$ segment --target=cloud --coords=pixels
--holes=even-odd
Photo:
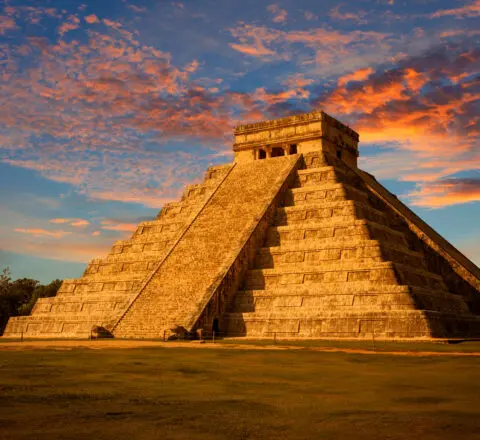
[[[278,23],[285,23],[288,15],[286,10],[282,9],[276,4],[272,4],[267,7],[267,10],[273,15],[272,20],[273,22]]]
[[[57,231],[50,231],[43,229],[38,229],[30,228],[32,229],[22,228],[15,228],[14,231],[15,232],[31,235],[38,237],[44,237],[61,238],[67,235],[71,234],[71,232],[61,230]]]
[[[330,10],[329,15],[332,19],[337,20],[345,21],[346,20],[352,20],[359,24],[364,24],[368,22],[365,19],[366,11],[358,11],[357,13],[347,12],[339,12],[342,5],[338,5]]]
[[[339,86],[343,86],[348,83],[354,81],[362,81],[368,78],[374,71],[375,70],[371,67],[367,67],[369,68],[363,68],[342,76],[337,80],[337,82]]]
[[[137,223],[128,223],[120,222],[115,220],[109,219],[110,220],[105,220],[101,221],[101,229],[113,231],[126,232],[132,232],[136,231],[137,227]]]
[[[90,14],[90,15],[84,17],[85,21],[90,24],[98,23],[100,21],[98,17],[94,14]]]
[[[434,13],[430,14],[430,18],[437,18],[447,16],[453,16],[456,18],[472,18],[480,16],[480,0],[476,0],[459,8],[447,9],[443,9],[439,10]]]
[[[318,18],[315,14],[310,11],[304,11],[304,15],[305,19],[309,21],[318,20]]]
[[[77,16],[73,15],[68,16],[68,20],[60,24],[57,30],[60,35],[62,36],[66,33],[72,30],[78,29],[80,26],[80,20]]]
[[[50,220],[50,223],[61,224],[67,224],[74,227],[85,227],[89,225],[90,223],[88,220],[76,218],[55,218]]]
[[[128,4],[127,2],[126,7],[130,9],[136,13],[143,13],[147,11],[147,8],[145,7],[140,7],[132,4]]]
[[[450,178],[426,183],[421,185],[420,188],[410,193],[409,196],[413,205],[431,208],[439,208],[456,204],[480,201],[480,178]]]
[[[335,87],[321,94],[311,102],[314,107],[321,105],[324,110],[353,125],[360,134],[362,145],[384,145],[388,148],[376,156],[361,159],[362,165],[379,177],[418,182],[418,187],[410,196],[416,205],[436,207],[475,200],[475,192],[468,193],[466,183],[462,187],[459,181],[448,180],[449,176],[464,171],[472,170],[480,159],[478,139],[480,132],[480,83],[474,74],[480,69],[480,52],[469,40],[459,43],[440,46],[419,56],[404,58],[393,67],[380,66],[376,68],[357,70],[339,78]],[[444,192],[443,196],[437,193],[440,189]]]
[[[178,197],[182,185],[196,178],[208,162],[202,163],[189,154],[180,151],[172,152],[164,143],[195,139],[195,148],[222,149],[234,123],[233,111],[240,117],[245,110],[243,103],[231,94],[220,95],[210,92],[191,78],[201,68],[197,60],[192,60],[183,67],[173,66],[170,54],[137,42],[135,33],[119,22],[105,20],[103,25],[96,24],[95,30],[86,27],[85,42],[59,40],[54,42],[38,37],[29,37],[17,49],[23,52],[10,60],[11,71],[7,81],[0,82],[0,137],[4,163],[35,170],[48,179],[74,185],[78,192],[92,198],[140,203],[158,207]]]
[[[342,31],[324,27],[320,27],[304,30],[293,30],[287,31],[256,25],[241,23],[234,27],[229,29],[230,33],[238,42],[229,44],[233,49],[266,62],[281,60],[296,62],[302,65],[314,65],[316,72],[324,77],[343,72],[352,65],[369,63],[375,58],[383,57],[392,48],[389,42],[390,34],[371,31]]]
[[[15,22],[14,18],[6,15],[0,15],[0,35],[5,35],[8,31],[13,30],[17,28],[16,22]]]

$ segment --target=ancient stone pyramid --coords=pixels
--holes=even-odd
[[[165,205],[155,220],[141,223],[130,239],[115,243],[107,258],[91,260],[82,278],[64,281],[56,297],[38,300],[31,316],[11,318],[4,334],[9,337],[88,337],[93,326],[101,326],[117,337],[142,338],[161,338],[177,325],[191,331],[199,329],[228,336],[311,338],[464,338],[480,336],[480,270],[368,174],[357,168],[358,133],[324,113],[316,112],[237,127],[235,131],[235,162],[210,168],[202,184],[188,186],[180,202]]]

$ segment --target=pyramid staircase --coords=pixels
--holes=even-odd
[[[221,324],[221,329],[227,336],[303,338],[369,338],[374,337],[397,338],[470,337],[480,335],[480,316],[472,311],[471,297],[479,298],[477,290],[454,274],[448,273],[450,288],[446,284],[442,272],[453,272],[440,266],[445,263],[412,232],[406,221],[368,188],[362,176],[328,153],[305,154],[304,169],[298,170],[295,183],[287,193],[282,206],[278,207],[274,224],[268,230],[265,241],[234,299],[230,304]]]

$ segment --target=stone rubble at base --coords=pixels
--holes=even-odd
[[[179,326],[191,332],[201,329],[208,335],[215,326],[225,336],[296,338],[377,338],[397,339],[470,338],[480,337],[480,270],[369,175],[357,168],[359,135],[350,128],[324,113],[316,112],[241,126],[235,128],[234,163],[209,168],[202,183],[188,186],[179,202],[165,205],[155,220],[141,223],[130,239],[116,242],[105,258],[91,260],[82,278],[64,281],[56,297],[38,299],[31,316],[11,318],[4,333],[6,337],[59,338],[85,338],[91,336],[92,328],[100,328],[115,337],[142,338],[168,338],[172,328]]]

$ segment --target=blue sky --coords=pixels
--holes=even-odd
[[[0,208],[0,265],[9,265],[14,277],[31,277],[43,281],[80,276],[89,260],[106,254],[114,241],[128,237],[140,221],[154,217],[164,203],[178,199],[185,184],[200,181],[207,166],[231,161],[232,127],[240,122],[273,118],[318,108],[350,125],[360,133],[360,166],[374,175],[442,235],[478,264],[480,260],[480,148],[479,144],[480,72],[480,1],[412,1],[384,0],[348,2],[320,1],[149,1],[112,0],[92,1],[4,1],[0,3]]]

